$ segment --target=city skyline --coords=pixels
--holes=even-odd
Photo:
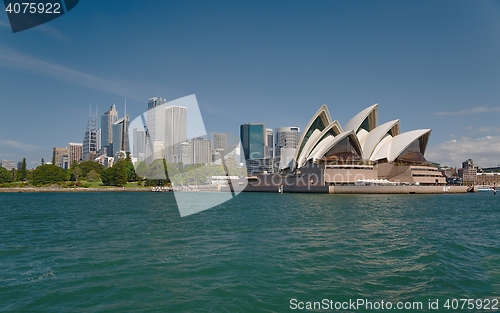
[[[86,0],[65,16],[38,27],[13,34],[9,27],[6,13],[0,13],[0,78],[2,82],[0,97],[0,159],[20,161],[25,156],[30,168],[52,158],[52,147],[64,147],[69,142],[80,142],[87,123],[89,103],[106,108],[113,102],[122,112],[126,101],[131,118],[142,114],[151,96],[162,96],[168,101],[190,94],[195,94],[208,132],[237,132],[239,125],[256,121],[273,128],[290,125],[304,129],[306,120],[321,104],[327,104],[342,124],[347,122],[351,112],[379,102],[384,108],[383,120],[390,120],[403,115],[404,132],[421,126],[433,130],[426,155],[427,160],[451,166],[460,166],[462,161],[471,158],[482,167],[497,166],[500,162],[500,128],[497,123],[500,113],[500,92],[496,86],[500,80],[499,40],[496,35],[500,30],[500,4],[492,1],[473,3],[465,1],[422,3],[363,2],[271,3],[260,1],[233,3],[225,0],[213,5],[198,1],[154,3],[145,1],[141,10],[135,10],[137,2],[122,1],[119,13],[112,4]]]

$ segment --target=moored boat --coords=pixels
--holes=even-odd
[[[478,193],[480,191],[495,191],[495,189],[488,185],[479,185],[477,188]]]

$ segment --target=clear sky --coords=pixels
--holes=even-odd
[[[171,100],[195,93],[208,132],[239,132],[239,124],[264,121],[267,127],[296,126],[303,128],[322,104],[327,104],[333,117],[343,125],[359,111],[375,103],[379,103],[379,124],[399,117],[403,131],[425,128],[433,128],[425,158],[445,165],[456,166],[469,157],[482,167],[500,165],[500,1],[486,1],[224,1],[82,0],[72,11],[46,24],[18,33],[12,33],[5,10],[0,13],[0,159],[20,160],[25,156],[30,167],[40,164],[41,157],[50,162],[53,147],[65,147],[68,142],[82,142],[89,115],[89,104],[98,105],[100,116],[114,101],[122,117],[125,99],[132,119],[145,111],[149,97],[159,96]]]

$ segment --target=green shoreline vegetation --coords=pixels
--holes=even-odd
[[[0,191],[6,191],[10,190],[17,191],[29,190],[36,191],[79,190],[84,191],[117,191],[130,190],[137,191],[142,190],[146,191],[151,187],[161,186],[172,187],[172,181],[175,185],[196,184],[205,184],[207,177],[225,175],[226,171],[222,165],[209,165],[195,164],[186,166],[181,163],[176,164],[167,162],[163,159],[156,159],[148,165],[144,162],[139,162],[135,168],[128,152],[127,155],[121,155],[113,166],[105,169],[103,165],[93,161],[74,162],[71,168],[67,170],[51,164],[44,164],[43,159],[41,165],[31,170],[26,170],[26,162],[24,158],[21,168],[8,170],[0,166]],[[230,159],[225,163],[231,173],[240,176],[245,175],[245,170],[237,167],[235,160]]]

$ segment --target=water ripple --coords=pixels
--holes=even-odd
[[[430,298],[486,298],[500,294],[500,277],[499,216],[495,198],[480,194],[460,195],[369,195],[243,194],[213,209],[180,219],[172,194],[99,193],[85,194],[48,194],[1,194],[0,291],[0,311],[101,312],[143,311],[152,312],[282,312],[288,310],[291,297],[305,301],[320,301],[325,298],[342,302],[354,297],[388,301],[426,300]]]

